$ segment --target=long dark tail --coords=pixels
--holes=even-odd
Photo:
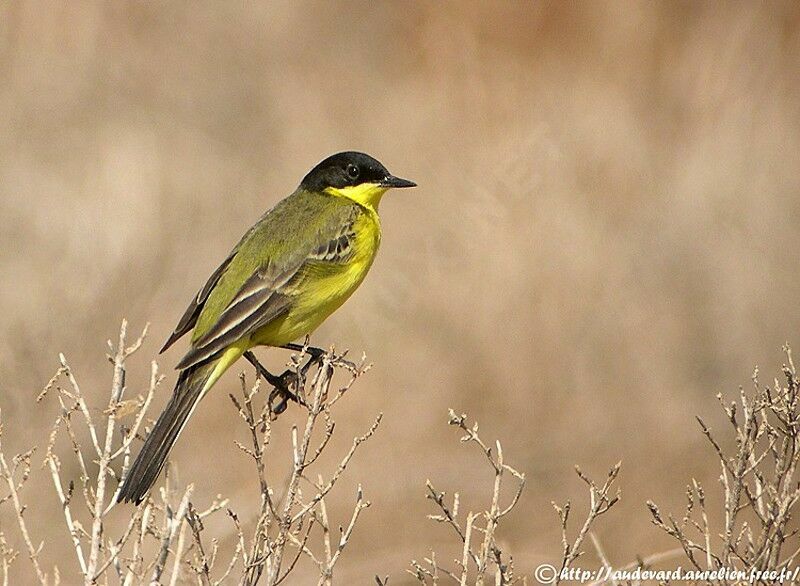
[[[217,361],[207,364],[203,364],[186,369],[180,373],[171,399],[154,426],[127,475],[117,498],[117,502],[134,502],[138,505],[144,498],[156,480],[173,446],[197,403],[202,396],[203,388],[214,370]]]

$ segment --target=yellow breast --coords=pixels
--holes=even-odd
[[[378,214],[372,210],[366,210],[354,224],[355,240],[353,246],[354,254],[348,262],[343,264],[320,263],[309,267],[308,272],[291,308],[285,316],[274,321],[258,331],[252,338],[254,344],[280,346],[311,333],[329,316],[347,300],[363,281],[371,267],[379,247],[381,234]]]

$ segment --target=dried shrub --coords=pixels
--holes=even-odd
[[[254,522],[243,522],[235,511],[238,505],[220,497],[202,505],[193,500],[193,485],[175,484],[169,465],[162,484],[118,526],[108,522],[134,446],[150,423],[149,408],[162,380],[154,361],[144,393],[127,398],[126,361],[141,348],[147,329],[129,346],[125,321],[116,344],[109,343],[112,378],[111,393],[100,417],[89,405],[73,371],[62,354],[59,368],[37,399],[54,394],[60,407],[46,442],[42,466],[50,474],[36,475],[35,447],[11,457],[3,450],[3,425],[0,430],[0,510],[11,513],[20,537],[20,552],[9,545],[8,536],[0,530],[0,578],[5,586],[21,555],[29,559],[36,583],[44,585],[61,583],[59,567],[46,568],[40,552],[50,544],[36,543],[37,528],[27,523],[25,495],[31,481],[48,477],[63,512],[64,536],[72,546],[75,566],[86,584],[196,583],[205,586],[233,583],[278,585],[292,578],[301,561],[315,569],[318,585],[332,584],[335,567],[347,547],[362,512],[369,506],[359,485],[349,517],[338,527],[329,517],[326,502],[362,444],[373,437],[381,422],[381,413],[338,459],[338,466],[326,477],[314,472],[334,433],[334,408],[368,367],[353,364],[333,352],[311,352],[307,345],[299,346],[281,380],[289,381],[305,422],[291,428],[290,475],[279,482],[269,476],[265,462],[287,457],[271,447],[273,421],[286,407],[286,397],[257,378],[251,385],[242,374],[239,394],[230,398],[247,432],[248,441],[236,445],[252,462],[258,488],[252,499],[259,503]],[[677,542],[680,547],[637,560],[618,570],[635,571],[684,556],[696,572],[727,570],[711,579],[700,578],[696,581],[731,584],[747,579],[765,582],[781,571],[785,580],[798,578],[786,573],[800,557],[800,535],[793,519],[800,494],[800,382],[788,347],[782,380],[763,386],[754,372],[752,391],[741,389],[736,401],[727,402],[718,395],[731,436],[724,438],[698,417],[701,430],[719,460],[722,511],[712,510],[705,488],[694,479],[687,489],[687,504],[682,516],[664,515],[653,501],[646,503],[654,524]],[[462,431],[461,441],[480,450],[493,480],[485,508],[463,514],[458,491],[449,498],[428,480],[426,496],[438,510],[428,518],[449,528],[461,555],[447,564],[434,551],[420,562],[413,560],[408,571],[419,584],[527,584],[527,577],[515,571],[512,555],[499,544],[499,526],[517,505],[525,487],[525,475],[507,463],[499,440],[490,445],[480,437],[478,425],[451,410],[448,423]],[[589,488],[587,516],[573,526],[572,504],[555,505],[562,533],[560,565],[553,566],[555,583],[577,578],[569,576],[590,540],[606,573],[592,583],[640,584],[642,580],[617,576],[592,528],[619,500],[617,463],[599,484],[575,467],[579,478]],[[63,458],[71,458],[80,473],[75,480],[64,477]],[[225,521],[228,530],[213,534],[205,527],[213,516]],[[348,374],[344,386],[332,386],[336,371]],[[377,584],[386,585],[390,579],[375,577]],[[259,374],[262,367],[249,355]]]
[[[783,382],[775,379],[772,386],[760,384],[757,368],[752,377],[752,391],[741,388],[737,400],[728,402],[718,395],[733,441],[733,447],[729,449],[722,447],[728,443],[718,435],[698,416],[698,423],[719,461],[723,508],[721,512],[708,510],[705,487],[693,479],[686,492],[687,505],[680,519],[670,515],[665,516],[652,500],[647,503],[654,524],[678,542],[686,558],[695,570],[719,570],[740,571],[755,575],[784,570],[796,563],[800,550],[800,538],[793,519],[800,494],[798,467],[800,460],[800,403],[798,399],[798,378],[789,347],[784,347],[787,363],[782,366]],[[736,579],[723,577],[718,583],[735,583]],[[711,519],[720,519],[722,523],[714,524]]]
[[[126,398],[126,362],[141,346],[147,330],[130,346],[126,345],[127,324],[123,322],[116,346],[109,343],[113,372],[111,393],[102,418],[94,417],[79,383],[63,354],[60,367],[38,398],[53,392],[61,405],[46,446],[43,465],[49,470],[53,486],[62,507],[66,533],[85,584],[119,582],[123,584],[195,582],[204,585],[229,583],[278,585],[286,580],[301,559],[308,559],[318,568],[319,584],[331,584],[334,569],[349,541],[361,513],[369,506],[359,486],[350,518],[339,533],[327,513],[326,501],[361,445],[375,434],[381,420],[380,413],[365,434],[356,437],[332,474],[326,478],[314,472],[314,465],[328,446],[334,431],[333,408],[368,367],[355,365],[330,351],[309,357],[303,346],[283,377],[295,382],[293,390],[306,416],[304,425],[292,427],[291,473],[286,483],[269,479],[265,465],[272,433],[271,422],[284,407],[274,408],[275,392],[266,397],[260,380],[249,386],[241,376],[241,397],[230,396],[249,433],[250,443],[238,447],[252,459],[258,479],[259,512],[251,531],[235,512],[236,504],[220,497],[202,507],[192,500],[193,486],[175,486],[168,470],[163,485],[132,511],[120,533],[109,528],[108,515],[115,509],[116,491],[129,467],[132,448],[148,420],[148,409],[162,379],[153,361],[146,393],[134,398]],[[58,567],[45,568],[39,557],[45,544],[36,545],[25,517],[24,491],[32,477],[34,448],[8,459],[0,442],[0,477],[8,490],[0,502],[10,504],[38,584],[57,584],[62,580]],[[0,568],[4,585],[9,582],[10,568],[19,558],[0,531]],[[64,478],[60,445],[64,440],[81,473],[77,480]],[[204,523],[213,515],[228,515],[228,532],[209,536]],[[331,386],[336,370],[349,372],[349,379],[342,387]],[[268,458],[283,458],[287,455],[272,451]],[[275,486],[280,486],[283,498],[276,498]],[[226,550],[224,541],[234,545]]]

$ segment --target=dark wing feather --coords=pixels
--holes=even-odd
[[[212,274],[204,285],[192,301],[180,319],[175,329],[163,346],[159,353],[165,352],[174,342],[193,329],[202,310],[204,304],[213,288],[217,283],[237,252],[237,246]]]
[[[285,287],[297,271],[293,270],[273,276],[264,271],[258,271],[249,278],[213,326],[200,338],[196,342],[175,368],[184,369],[215,356],[237,340],[254,331],[288,311],[291,305],[292,297],[285,292]]]
[[[318,247],[307,257],[306,261],[319,261],[334,264],[343,264],[347,262],[352,258],[355,235],[352,225],[346,225],[332,238]]]

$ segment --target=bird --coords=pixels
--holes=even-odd
[[[117,501],[140,504],[146,497],[161,471],[172,448],[198,404],[229,367],[256,346],[295,347],[291,342],[311,333],[352,295],[371,268],[381,241],[381,227],[378,209],[383,196],[389,189],[417,187],[415,182],[392,175],[378,160],[362,152],[346,151],[325,158],[306,174],[295,191],[264,214],[244,235],[195,296],[161,349],[162,353],[187,333],[191,332],[189,349],[175,367],[180,372],[172,396],[157,420],[118,490]]]

